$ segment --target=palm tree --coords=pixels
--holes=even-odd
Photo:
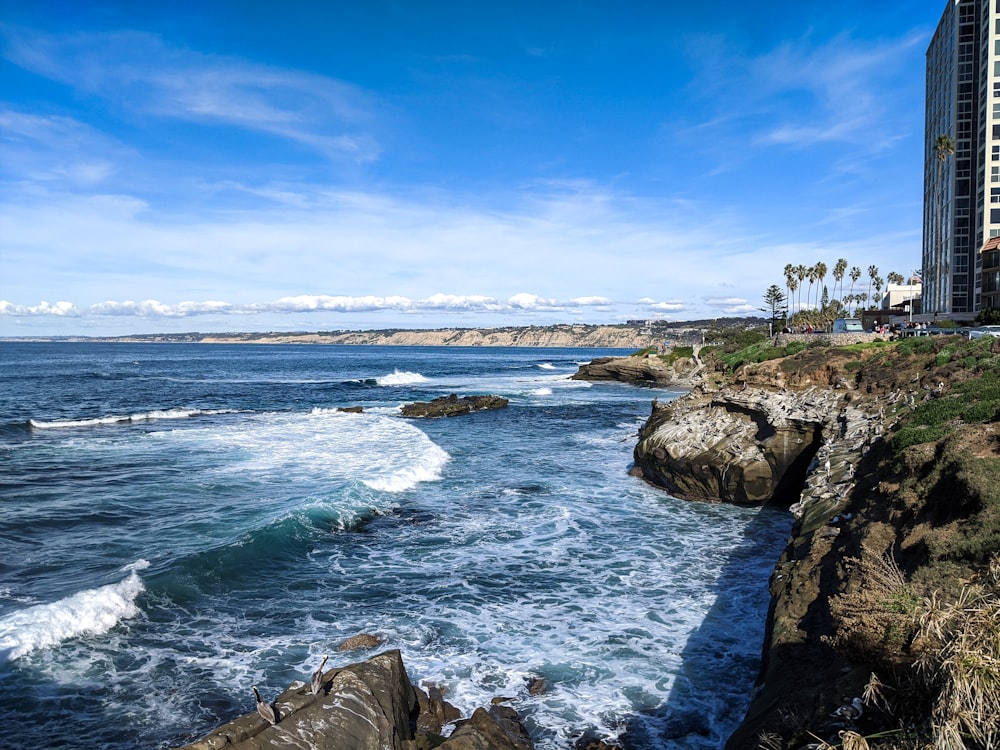
[[[861,278],[862,273],[859,267],[853,266],[850,271],[850,276],[852,283],[851,290],[851,294],[853,297],[855,283]]]
[[[819,304],[819,290],[824,289],[825,291],[824,281],[828,270],[826,264],[820,261],[814,267],[818,283],[817,294],[818,307],[822,308],[825,305]]]
[[[876,294],[873,300],[873,307],[875,303],[880,303],[881,299],[881,291],[884,281],[884,280],[881,276],[877,276],[873,279],[874,287],[875,285]]]
[[[802,264],[798,264],[795,268],[796,277],[799,282],[799,293],[798,308],[801,312],[801,292],[804,280],[805,280],[808,274],[808,270],[806,266]]]
[[[807,270],[807,275],[809,282],[809,291],[807,295],[807,305],[811,305],[811,293],[812,287],[817,278],[816,270],[816,266],[810,266]]]
[[[793,288],[792,284],[795,274],[795,268],[793,264],[789,263],[785,265],[785,266],[783,271],[786,283],[786,288],[788,292],[788,299],[789,307],[791,304]]]
[[[938,195],[936,202],[936,228],[932,230],[932,242],[935,247],[935,252],[944,252],[943,247],[947,233],[944,226],[947,218],[947,204],[946,197],[948,192],[942,174],[946,161],[955,154],[955,142],[951,135],[941,134],[936,137],[932,150],[938,160],[936,191]]]
[[[904,277],[900,274],[894,271],[887,273],[886,278],[889,284],[903,285],[904,281]]]
[[[837,298],[837,283],[840,283],[840,296],[843,297],[843,290],[842,285],[844,276],[848,267],[848,263],[846,259],[840,258],[836,263],[833,270],[833,275],[835,280],[834,291],[834,298]]]
[[[942,134],[936,137],[932,150],[935,154],[938,161],[939,171],[943,168],[943,165],[947,158],[955,154],[955,141],[949,134]]]
[[[869,266],[868,271],[869,277],[868,294],[866,299],[871,297],[871,291],[872,283],[878,275],[879,270],[874,264]]]
[[[796,290],[799,286],[798,280],[793,276],[787,280],[789,291],[789,303],[791,300],[792,296]]]

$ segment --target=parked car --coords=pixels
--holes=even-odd
[[[838,318],[833,321],[832,333],[864,333],[863,325],[860,319],[852,318]]]
[[[984,325],[970,330],[968,335],[969,339],[973,339],[988,336],[1000,336],[1000,325]]]

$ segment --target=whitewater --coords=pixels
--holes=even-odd
[[[632,447],[652,399],[670,400],[676,391],[570,380],[579,364],[613,350],[0,342],[0,709],[4,714],[3,747],[172,748],[254,708],[251,684],[272,695],[310,674],[323,654],[333,653],[329,667],[363,659],[377,651],[336,654],[336,646],[352,634],[372,633],[400,652],[412,680],[445,688],[448,700],[467,713],[498,695],[511,696],[539,749],[571,748],[581,736],[614,740],[637,750],[720,747],[743,716],[757,669],[768,602],[767,579],[792,524],[783,512],[679,501],[629,475]],[[440,420],[402,418],[401,405],[451,395],[499,394],[511,401],[505,409]],[[548,690],[532,696],[526,686],[541,677]]]

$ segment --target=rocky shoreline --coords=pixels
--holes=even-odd
[[[872,347],[818,345],[722,373],[723,366],[693,357],[685,363],[647,356],[594,360],[574,377],[691,389],[669,404],[655,401],[635,447],[634,474],[682,499],[788,507],[796,523],[770,579],[771,600],[759,674],[744,721],[726,743],[727,750],[834,747],[856,738],[868,747],[904,748],[951,730],[975,738],[981,724],[985,741],[960,746],[984,748],[1000,738],[1000,690],[980,697],[995,710],[982,721],[943,704],[941,694],[951,695],[944,669],[930,669],[948,648],[949,631],[936,620],[937,631],[924,630],[928,606],[954,613],[952,601],[967,602],[970,590],[987,599],[996,588],[997,627],[984,640],[1000,653],[1000,589],[1000,401],[1000,378],[971,399],[969,386],[1000,372],[1000,342],[966,342],[956,336]],[[269,727],[250,714],[187,747],[193,750],[226,747],[282,747],[281,732],[293,732],[302,747],[468,748],[529,750],[531,743],[511,708],[480,709],[446,741],[434,731],[417,732],[422,711],[444,717],[448,707],[412,690],[398,655],[390,652],[337,672],[360,673],[390,660],[393,691],[356,687],[353,714],[371,740],[320,744],[313,705],[325,716],[348,698],[335,700],[332,680],[322,701],[295,684],[275,703],[288,721]],[[962,415],[934,434],[924,433],[923,415],[947,407]],[[597,741],[579,747],[605,748]]]
[[[846,746],[852,738],[868,747],[906,748],[962,735],[960,747],[992,747],[1000,736],[1000,691],[993,687],[1000,672],[992,666],[985,689],[968,688],[961,664],[981,662],[978,654],[955,657],[955,641],[971,638],[955,631],[964,602],[973,600],[1000,619],[1000,493],[1000,397],[994,396],[1000,342],[975,343],[956,336],[898,345],[832,346],[827,341],[785,357],[776,341],[764,362],[744,364],[722,377],[707,368],[702,383],[669,405],[655,402],[635,449],[635,474],[685,499],[787,506],[795,518],[794,529],[770,579],[771,600],[760,672],[744,722],[727,742],[727,750]],[[982,625],[983,650],[988,654],[1000,648],[998,631]]]

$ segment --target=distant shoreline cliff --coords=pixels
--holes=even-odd
[[[577,324],[488,328],[394,329],[354,331],[282,332],[172,333],[98,337],[69,336],[55,337],[7,337],[0,340],[8,342],[84,342],[153,343],[255,344],[261,345],[284,344],[417,346],[600,348],[640,349],[661,345],[678,337],[699,335],[704,328],[698,323],[685,324],[643,323],[597,325]]]
[[[745,330],[768,326],[764,318],[723,317],[688,321],[637,320],[614,324],[559,324],[497,327],[457,327],[430,329],[404,329],[400,328],[357,330],[266,332],[192,332],[133,334],[115,336],[51,335],[0,336],[0,343],[49,342],[144,343],[269,344],[424,346],[596,348],[642,349],[677,344],[688,345],[701,343],[707,331]]]

